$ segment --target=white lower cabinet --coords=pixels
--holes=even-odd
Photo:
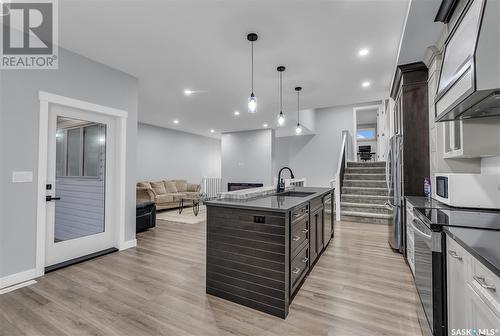
[[[467,322],[468,328],[477,329],[476,335],[486,335],[484,336],[497,335],[500,333],[500,318],[496,315],[494,310],[490,308],[488,302],[483,299],[470,285],[468,285],[466,295],[469,299],[468,302]]]
[[[447,296],[448,318],[448,326],[450,336],[452,329],[465,329],[468,325],[466,317],[467,317],[467,300],[466,296],[467,278],[467,273],[466,271],[469,267],[470,261],[469,254],[451,238],[447,236],[447,280]]]
[[[500,279],[497,277],[473,256],[451,238],[448,235],[446,240],[447,276],[447,300],[448,322],[448,335],[500,335],[500,301],[497,290]]]

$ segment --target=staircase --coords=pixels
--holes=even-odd
[[[386,182],[385,167],[385,162],[348,162],[344,177],[341,198],[341,220],[345,221],[375,224],[389,224],[391,220],[390,210],[386,208],[384,204],[388,201],[388,191]]]

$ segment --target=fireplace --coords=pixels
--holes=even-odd
[[[260,187],[264,187],[262,183],[228,183],[228,191],[233,191],[245,189]]]

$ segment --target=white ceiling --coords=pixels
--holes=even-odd
[[[407,19],[402,38],[400,53],[398,59],[398,64],[405,64],[422,61],[427,48],[435,43],[444,27],[444,23],[433,22],[442,0],[412,0],[409,7]]]
[[[288,127],[295,127],[296,97],[293,88],[298,85],[303,86],[301,108],[314,108],[378,100],[388,96],[409,0],[268,1],[88,1],[60,0],[60,42],[63,47],[138,77],[139,81],[139,120],[143,122],[210,136],[209,130],[214,128],[218,132],[260,128],[266,122],[274,128],[279,105],[277,65],[285,64],[285,113],[290,116]],[[250,116],[246,111],[246,103],[250,90],[250,44],[246,39],[247,32],[257,32],[260,38],[255,44],[255,93],[258,99],[258,113]],[[183,93],[186,88],[205,91],[186,98]],[[370,53],[365,59],[358,56],[359,48],[370,48]],[[361,88],[362,81],[371,81],[371,88]],[[242,112],[238,118],[233,115],[234,109]],[[171,123],[175,118],[180,121],[178,125]]]

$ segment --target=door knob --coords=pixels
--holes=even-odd
[[[58,197],[53,197],[49,195],[47,197],[46,195],[46,200],[47,202],[56,200],[60,200],[62,198]]]

